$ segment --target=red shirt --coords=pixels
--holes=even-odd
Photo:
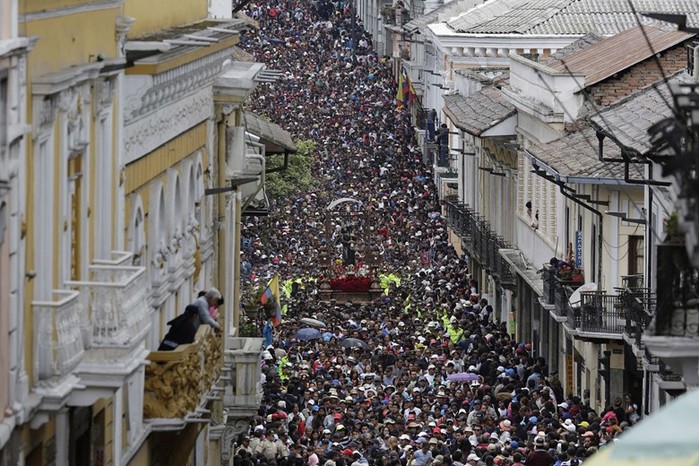
[[[528,455],[526,462],[527,466],[552,466],[554,463],[554,459],[550,456],[548,452],[543,450],[535,450]]]

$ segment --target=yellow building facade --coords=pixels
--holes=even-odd
[[[0,464],[57,465],[223,464],[230,460],[232,437],[242,429],[259,404],[259,340],[236,337],[236,314],[240,215],[252,196],[264,205],[265,134],[251,135],[245,128],[244,104],[259,80],[270,80],[262,64],[235,61],[245,54],[235,47],[247,22],[226,17],[227,8],[218,1],[212,14],[205,0],[174,5],[168,2],[51,0],[47,2],[0,0],[0,325],[0,408]],[[167,353],[156,351],[172,320],[202,291],[216,286],[227,299],[218,317],[223,333],[202,325],[194,342]],[[287,132],[285,151],[294,151]]]

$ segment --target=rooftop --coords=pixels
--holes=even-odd
[[[596,42],[564,56],[558,60],[554,59],[548,60],[547,65],[561,72],[568,72],[584,74],[586,79],[583,87],[587,88],[655,55],[679,44],[691,38],[693,34],[671,30],[666,30],[653,26],[634,27],[609,38]]]
[[[595,130],[589,125],[578,131],[564,133],[562,137],[546,144],[531,144],[527,149],[528,156],[546,167],[555,173],[550,174],[559,176],[567,182],[585,183],[585,179],[594,178],[596,183],[608,182],[619,183],[624,183],[624,163],[601,162],[598,157],[598,141]],[[610,158],[621,158],[621,149],[615,144],[605,144],[604,156]],[[629,173],[632,179],[640,179],[643,175],[642,169],[636,164],[631,164]]]
[[[248,131],[253,134],[261,138],[260,142],[265,145],[267,154],[280,153],[287,151],[292,152],[296,152],[296,147],[289,133],[276,124],[269,121],[251,112],[244,112],[244,120]]]
[[[691,81],[691,77],[685,72],[681,72],[671,77],[667,82],[656,83],[604,109],[598,114],[591,118],[591,124],[624,149],[625,152],[633,157],[646,155],[653,149],[647,129],[662,120],[673,116],[672,110],[667,104],[673,104],[668,83],[686,83]]]
[[[637,17],[633,13],[656,12],[686,14],[690,26],[699,26],[699,11],[696,7],[696,0],[491,0],[452,19],[447,23],[454,31],[464,33],[489,34],[569,35],[576,35],[594,32],[604,35],[613,35],[637,25],[639,21],[644,24],[651,24],[655,21],[641,16]]]
[[[405,24],[404,26],[404,30],[409,33],[413,33],[428,25],[438,21],[440,17],[448,17],[460,14],[461,12],[469,10],[483,1],[481,0],[455,0],[441,5],[437,8],[428,13],[418,16]]]
[[[126,43],[127,61],[141,65],[155,65],[190,53],[203,48],[216,48],[225,43],[229,38],[238,36],[243,29],[250,27],[246,21],[241,19],[234,19],[230,20],[206,20],[191,24],[169,28],[158,32],[130,40]]]
[[[472,95],[467,97],[460,95],[444,95],[444,112],[458,128],[474,136],[479,136],[484,132],[500,123],[516,113],[515,108],[496,87],[489,86]]]

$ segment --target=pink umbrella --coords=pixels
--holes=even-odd
[[[460,382],[470,382],[479,380],[478,374],[467,372],[463,372],[459,373],[455,373],[451,374],[447,377],[447,381]]]

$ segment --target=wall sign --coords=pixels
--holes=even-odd
[[[581,268],[583,267],[583,237],[582,232],[583,231],[579,230],[575,232],[575,257],[576,267]]]

